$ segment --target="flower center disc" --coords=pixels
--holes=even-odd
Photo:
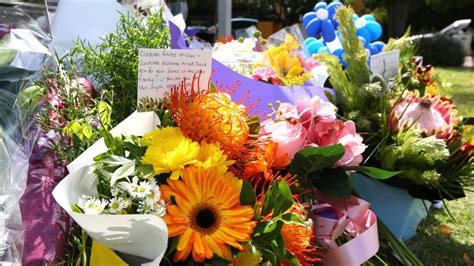
[[[210,234],[217,230],[218,226],[220,222],[220,218],[215,208],[211,206],[207,205],[201,205],[194,208],[191,215],[191,225],[195,230],[206,234]]]
[[[428,109],[431,107],[431,101],[426,99],[422,99],[424,100],[421,100],[419,104],[420,104],[421,107]]]

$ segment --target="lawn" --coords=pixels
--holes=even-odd
[[[468,192],[465,198],[447,203],[448,208],[455,220],[450,217],[445,208],[438,210],[432,210],[427,218],[418,226],[418,234],[414,238],[407,242],[410,247],[425,265],[467,265],[466,260],[470,260],[474,261],[474,192]],[[452,83],[453,87],[453,99],[458,108],[460,113],[465,117],[474,117],[474,70],[447,68],[435,68],[435,71],[448,81]]]

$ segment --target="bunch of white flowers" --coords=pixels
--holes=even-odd
[[[130,180],[116,183],[111,189],[111,198],[107,199],[83,195],[81,197],[78,202],[78,206],[86,215],[113,214],[153,214],[162,217],[166,214],[166,204],[161,197],[160,187],[153,178],[148,180],[141,180],[137,177],[134,177]]]

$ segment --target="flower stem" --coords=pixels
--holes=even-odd
[[[85,231],[86,230],[82,230],[82,243],[81,247],[82,261],[82,266],[86,266],[88,265],[87,246],[87,239],[88,237]]]

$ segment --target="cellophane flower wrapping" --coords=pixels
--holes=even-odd
[[[34,117],[40,93],[39,89],[31,84],[40,74],[40,70],[51,54],[49,46],[51,40],[34,19],[25,12],[19,8],[1,7],[0,12],[0,196],[0,264],[21,265],[24,251],[24,224],[19,202],[25,189],[29,166],[29,159],[38,134]],[[36,206],[42,203],[36,202]]]

